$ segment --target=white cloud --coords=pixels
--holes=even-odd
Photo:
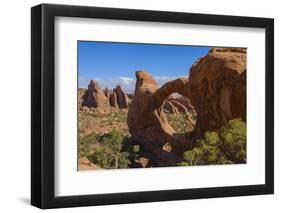
[[[107,88],[112,89],[114,88],[118,85],[120,85],[125,91],[129,92],[133,92],[135,87],[135,79],[131,78],[132,77],[120,76],[122,77],[110,78],[95,78],[79,77],[79,87],[82,88],[87,88],[90,81],[91,80],[96,80],[99,84],[101,88],[109,87]]]
[[[102,88],[109,87],[107,88],[111,89],[115,88],[118,85],[120,85],[123,89],[124,90],[128,92],[133,93],[135,88],[136,79],[126,76],[119,76],[121,77],[109,78],[92,78],[92,79],[97,81]],[[166,83],[166,82],[177,79],[178,78],[182,76],[156,76],[154,77],[159,87]],[[86,88],[87,88],[91,78],[83,77],[79,77],[79,87]]]
[[[166,83],[166,82],[174,80],[178,78],[180,76],[156,76],[154,77],[159,87]]]
[[[128,86],[134,82],[134,79],[129,77],[119,77],[123,84],[127,85]]]

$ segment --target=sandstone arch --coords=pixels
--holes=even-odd
[[[190,93],[188,85],[188,78],[180,78],[166,83],[162,87],[158,88],[157,84],[153,77],[147,71],[136,71],[136,80],[135,96],[129,107],[128,118],[128,124],[130,132],[134,139],[138,141],[142,145],[149,150],[153,150],[158,154],[167,144],[171,144],[172,148],[175,149],[179,146],[184,145],[186,150],[190,144],[188,140],[184,140],[185,145],[180,142],[183,136],[181,137],[176,136],[176,132],[170,125],[163,110],[164,101],[173,93],[178,93],[186,97],[190,97]]]
[[[197,113],[197,117],[196,126],[192,134],[200,134],[207,130],[215,130],[226,124],[228,120],[240,117],[245,120],[246,118],[246,48],[212,48],[207,55],[196,61],[190,69],[190,73],[189,78],[179,78],[173,81],[168,82],[159,89],[153,77],[147,71],[136,71],[136,80],[135,96],[129,107],[128,116],[128,124],[129,130],[134,140],[138,142],[145,150],[162,158],[164,153],[167,160],[169,157],[165,151],[165,147],[168,143],[172,148],[170,153],[178,153],[191,147],[192,143],[192,137],[188,134],[177,134],[169,124],[163,110],[164,101],[169,97],[169,95],[175,92],[189,98]]]

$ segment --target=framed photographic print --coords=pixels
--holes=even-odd
[[[32,205],[42,208],[51,208],[145,202],[267,194],[273,194],[274,187],[274,20],[267,18],[261,18],[137,10],[43,4],[31,8],[31,42],[32,57],[31,70],[32,82],[31,199]]]

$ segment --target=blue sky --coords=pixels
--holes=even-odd
[[[135,78],[135,71],[140,70],[145,70],[150,72],[156,79],[159,85],[176,78],[180,76],[188,76],[189,69],[194,62],[200,57],[206,55],[210,48],[209,47],[191,46],[168,45],[150,44],[120,43],[106,42],[80,41],[78,43],[78,57],[79,87],[83,87],[86,88],[91,78],[98,81],[102,87],[108,86],[111,89],[119,83],[126,90],[131,90],[134,88]]]

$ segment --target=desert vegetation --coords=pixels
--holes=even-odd
[[[182,166],[206,165],[229,164],[246,163],[246,123],[239,119],[235,119],[229,121],[228,125],[223,127],[216,132],[214,131],[208,131],[204,133],[204,138],[198,139],[191,150],[186,151],[183,155],[184,160],[178,164]]]
[[[194,126],[190,123],[189,124],[188,120],[190,116],[192,120],[196,121],[196,115],[192,112],[189,114],[179,113],[181,114],[171,113],[167,112],[169,113],[165,113],[169,124],[171,125],[173,129],[177,131],[179,133],[191,132]]]
[[[79,158],[87,157],[91,163],[103,169],[128,168],[137,168],[142,166],[139,162],[140,156],[143,155],[139,145],[134,142],[128,130],[127,124],[127,112],[123,110],[119,110],[106,114],[102,114],[94,109],[90,111],[82,113],[79,117],[80,130],[79,145]],[[229,121],[228,125],[222,127],[216,131],[206,131],[203,138],[197,139],[192,148],[183,153],[183,160],[176,165],[183,166],[208,165],[229,164],[246,163],[246,123],[239,118]],[[166,113],[168,121],[174,129],[182,133],[192,131],[192,127],[188,125],[186,117],[188,115],[182,114]],[[89,134],[84,129],[92,129]]]
[[[134,93],[127,94],[118,84],[114,89],[101,88],[97,81],[90,81],[87,89],[79,89],[78,96],[78,118],[79,138],[78,142],[79,168],[85,165],[90,169],[114,169],[137,168],[172,166],[193,166],[208,165],[241,164],[247,162],[246,146],[246,50],[242,48],[212,48],[207,55],[196,61],[190,69],[189,76],[180,78],[170,81],[159,87],[151,74],[146,71],[139,71],[135,72],[136,78],[135,89]],[[173,96],[176,92],[180,96]]]

